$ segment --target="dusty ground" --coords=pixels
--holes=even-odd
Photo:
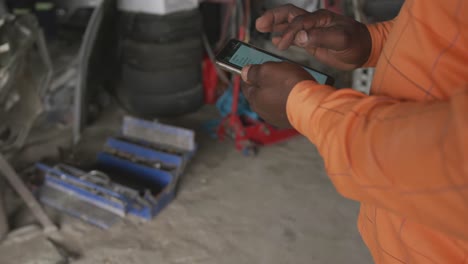
[[[129,221],[117,225],[106,232],[80,222],[68,221],[62,223],[63,238],[67,245],[81,253],[81,258],[73,263],[82,264],[141,264],[146,263],[183,264],[234,264],[267,263],[271,264],[332,263],[371,263],[371,258],[357,232],[356,223],[358,205],[339,196],[334,189],[323,170],[322,160],[312,145],[303,138],[297,138],[286,143],[262,149],[256,158],[246,158],[235,151],[231,142],[220,143],[206,136],[200,136],[198,140],[200,145],[200,151],[188,169],[177,199],[153,221],[145,224]],[[199,117],[190,117],[180,122],[190,127],[200,123]],[[111,123],[104,123],[93,132],[101,131],[103,135],[113,129]],[[0,263],[7,263],[9,255],[0,253]]]

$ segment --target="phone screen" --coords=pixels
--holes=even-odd
[[[225,58],[228,62],[241,68],[246,65],[253,64],[261,64],[265,62],[271,61],[276,62],[285,61],[282,59],[274,56],[257,49],[248,46],[238,41],[234,47],[235,51]],[[322,73],[318,72],[306,67],[302,66],[303,68],[313,76],[318,83],[323,84],[327,83],[328,76]]]

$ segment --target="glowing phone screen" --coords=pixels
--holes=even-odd
[[[239,47],[229,60],[229,62],[240,67],[244,67],[245,65],[252,64],[261,64],[265,62],[271,61],[276,62],[283,61],[282,59],[275,57],[244,45],[240,45]],[[327,80],[327,76],[323,74],[307,68],[303,67],[306,71],[312,75],[319,84],[325,84],[326,80]]]

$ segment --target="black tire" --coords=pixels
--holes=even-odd
[[[165,95],[183,91],[201,82],[202,80],[202,73],[201,64],[199,65],[180,68],[169,69],[153,72],[147,72],[136,69],[128,65],[122,65],[121,72],[121,80],[120,85],[125,88],[132,91],[137,94]]]
[[[121,59],[122,63],[143,71],[156,71],[173,68],[178,68],[192,66],[201,65],[203,57],[203,44],[201,38],[197,37],[174,43],[161,43],[159,44],[143,42],[139,42],[131,40],[122,40],[121,47]]]
[[[372,17],[376,21],[386,21],[395,18],[398,14],[405,0],[369,0],[371,1],[366,1],[363,8],[366,15]]]
[[[192,86],[192,88],[182,92],[166,95],[162,95],[138,93],[124,87],[119,87],[117,90],[117,96],[120,103],[125,109],[133,115],[144,118],[167,117],[177,116],[194,112],[198,110],[204,103],[204,99],[203,88],[201,84]]]
[[[202,19],[200,11],[197,8],[192,10],[178,12],[167,15],[158,15],[137,13],[125,12],[120,12],[120,25],[121,35],[125,38],[129,38],[135,40],[151,42],[168,42],[180,40],[189,37],[200,37],[202,32]]]

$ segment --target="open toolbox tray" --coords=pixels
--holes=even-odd
[[[194,144],[188,142],[194,140],[193,134],[187,133],[187,130],[151,122],[130,118],[125,119],[139,124],[130,124],[138,131],[144,131],[146,138],[141,137],[137,134],[127,135],[123,132],[119,137],[108,138],[102,150],[97,155],[95,170],[85,171],[62,164],[51,166],[39,163],[37,167],[44,175],[44,183],[39,192],[39,199],[43,203],[102,228],[108,228],[123,217],[130,215],[149,221],[174,199],[177,185],[180,177],[183,173],[186,165],[195,152]],[[180,140],[167,144],[171,139],[167,133],[183,132],[187,143]],[[140,125],[145,125],[145,130],[137,130]],[[158,138],[164,138],[167,142],[158,142]],[[191,148],[179,147],[185,144]],[[153,134],[152,139],[146,136]],[[154,129],[156,133],[149,133]],[[180,144],[174,147],[174,143]]]

